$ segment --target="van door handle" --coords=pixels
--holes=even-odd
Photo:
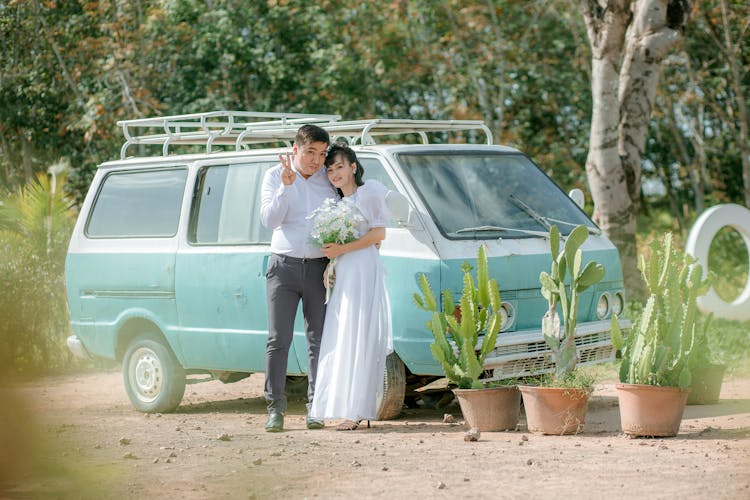
[[[233,295],[239,302],[243,303],[243,304],[247,302],[247,297],[243,289],[239,289],[233,293]]]

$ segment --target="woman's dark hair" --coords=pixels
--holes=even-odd
[[[325,161],[325,165],[328,166],[333,163],[338,156],[342,156],[347,159],[349,163],[355,165],[354,179],[356,186],[361,186],[364,184],[363,177],[363,168],[361,164],[358,160],[355,153],[348,145],[336,142],[329,147]],[[337,189],[339,195],[343,197],[343,194],[340,189]]]

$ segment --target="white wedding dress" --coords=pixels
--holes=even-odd
[[[385,271],[376,248],[372,246],[344,254],[335,259],[335,284],[328,303],[322,337],[314,398],[308,415],[320,419],[375,420],[377,411],[377,399],[383,388],[384,373],[386,356],[392,351],[392,342],[390,310],[385,283]],[[385,227],[387,214],[385,195],[387,190],[383,184],[369,179],[350,198],[365,219],[358,227],[361,237],[372,227]]]

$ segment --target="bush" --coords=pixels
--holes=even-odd
[[[74,362],[64,342],[70,330],[64,287],[64,260],[75,217],[71,202],[55,184],[64,182],[64,176],[53,180],[42,174],[19,191],[0,196],[0,254],[4,256],[0,263],[0,281],[3,285],[0,295],[0,342],[4,347],[0,352],[0,372],[25,376],[59,370]]]

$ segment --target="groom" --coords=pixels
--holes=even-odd
[[[330,140],[328,132],[320,127],[308,124],[299,128],[294,141],[291,159],[288,154],[279,156],[280,164],[266,172],[262,186],[261,223],[266,227],[273,230],[270,255],[266,276],[269,332],[266,350],[266,376],[264,392],[269,416],[264,429],[269,432],[282,432],[287,402],[285,394],[288,355],[293,336],[294,319],[301,298],[305,320],[308,349],[308,410],[314,396],[315,382],[325,311],[325,292],[322,276],[328,261],[310,237],[312,222],[306,218],[328,198],[337,198],[323,167]],[[323,429],[323,422],[307,417],[306,424],[308,429]]]

